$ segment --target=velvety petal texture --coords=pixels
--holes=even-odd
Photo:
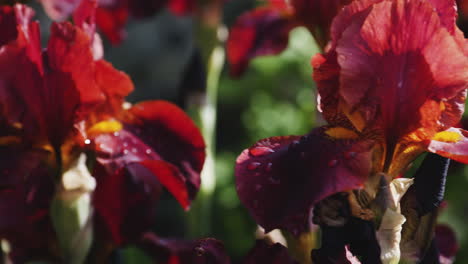
[[[286,229],[296,236],[309,228],[312,207],[320,200],[330,195],[338,192],[360,188],[372,171],[371,159],[373,142],[356,138],[338,139],[329,136],[334,130],[328,127],[321,127],[304,136],[275,137],[262,140],[243,152],[237,159],[236,170],[236,187],[240,199],[257,222],[268,231],[278,228]]]
[[[273,7],[265,7],[250,11],[240,16],[234,25],[231,29],[227,45],[227,54],[230,65],[230,72],[232,76],[239,77],[246,69],[251,59],[257,56],[272,55],[280,53],[287,47],[289,38],[289,32],[297,25],[291,16],[291,14],[285,10]]]
[[[347,118],[355,129],[364,133],[370,132],[382,138],[386,154],[385,168],[389,167],[392,160],[398,159],[398,155],[411,152],[408,146],[415,143],[422,152],[425,148],[425,142],[437,133],[455,125],[461,117],[466,93],[468,74],[468,59],[455,31],[453,5],[453,1],[420,1],[412,0],[378,1],[367,0],[354,2],[345,8],[337,17],[332,26],[332,42],[329,50],[325,55],[317,56],[313,59],[314,75],[320,94],[320,107],[329,122],[334,123],[341,119]],[[395,162],[392,174],[405,167],[417,153],[411,157]]]
[[[129,212],[137,205],[132,202],[136,199],[131,197],[139,197],[138,207],[143,214],[142,219],[152,219],[156,201],[162,187],[168,190],[181,205],[184,209],[188,209],[200,186],[200,174],[205,158],[205,145],[202,137],[198,129],[190,118],[178,107],[165,101],[149,101],[135,105],[124,113],[122,121],[124,125],[123,129],[110,133],[99,133],[89,137],[92,149],[96,152],[99,170],[94,174],[98,180],[98,186],[95,192],[94,202],[98,213],[110,229],[114,242],[119,244],[136,237],[135,227],[124,222],[131,220]],[[129,188],[129,179],[141,183],[141,187]],[[141,232],[149,229],[150,225],[136,224]],[[132,228],[134,236],[129,233],[122,233],[125,228]],[[141,195],[143,186],[150,186],[144,190],[147,194]],[[122,202],[118,199],[125,199],[129,202]],[[152,223],[149,220],[143,223]]]

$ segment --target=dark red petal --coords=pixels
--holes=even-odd
[[[17,22],[14,9],[12,7],[8,6],[1,6],[0,9],[0,28],[2,29],[2,33],[0,36],[0,46],[2,46],[6,44],[11,41],[16,40],[17,36]]]
[[[333,25],[343,30],[336,30],[338,36],[342,33],[337,43],[337,61],[340,66],[340,84],[339,93],[353,112],[360,113],[368,125],[376,126],[383,130],[391,145],[402,136],[419,128],[425,129],[424,133],[430,136],[446,124],[440,124],[441,108],[437,109],[439,102],[449,100],[465,89],[468,72],[468,61],[456,41],[441,24],[439,17],[431,5],[425,2],[399,0],[394,2],[383,1],[359,13],[355,13],[346,24],[337,22]],[[344,11],[338,16],[337,21],[346,21],[342,16],[350,15]]]
[[[140,241],[139,245],[151,256],[160,263],[177,264],[189,263],[198,264],[229,264],[230,262],[229,258],[222,242],[212,238],[208,238],[191,241],[172,239],[166,239],[158,237],[152,233],[146,233]]]
[[[99,7],[96,12],[96,23],[99,28],[102,32],[113,44],[117,44],[121,42],[125,38],[126,34],[124,28],[127,22],[129,14],[129,9],[125,6],[117,6],[119,7],[111,8]]]
[[[257,240],[255,246],[250,251],[244,259],[242,263],[245,264],[269,263],[272,264],[297,264],[298,262],[293,259],[289,254],[287,248],[282,245],[278,243],[272,245],[268,245],[264,240]]]
[[[437,139],[437,134],[435,139],[431,140],[428,146],[428,151],[435,153],[440,155],[463,163],[468,164],[468,132],[462,129],[456,128],[451,128],[446,131],[453,134],[452,138],[447,140],[441,139]]]
[[[460,247],[459,246],[458,242],[457,237],[453,229],[447,225],[443,224],[438,224],[435,229],[435,240],[437,248],[439,251],[440,255],[450,259],[455,257]]]
[[[304,24],[311,32],[316,40],[323,49],[330,38],[330,29],[332,22],[334,18],[342,8],[343,6],[348,4],[352,2],[352,0],[292,0],[291,4],[294,8],[296,18]]]
[[[308,228],[310,221],[310,212],[314,204],[326,197],[335,193],[353,189],[360,188],[367,178],[371,170],[371,150],[373,142],[362,140],[338,140],[328,137],[324,132],[327,128],[323,127],[314,130],[306,136],[300,137],[296,136],[268,138],[260,141],[250,148],[244,151],[237,159],[236,172],[236,186],[239,197],[258,223],[268,231],[277,228],[286,229],[296,235]]]
[[[78,6],[82,0],[41,0],[41,2],[47,14],[52,20],[59,21],[63,21],[67,19],[74,11]]]
[[[227,44],[227,55],[231,66],[230,71],[232,76],[239,77],[245,71],[251,59],[258,56],[271,55],[277,54],[281,52],[287,47],[289,38],[289,32],[296,26],[295,22],[291,19],[290,14],[285,13],[285,11],[271,7],[266,8],[260,8],[246,13],[239,17],[230,32]]]
[[[109,63],[103,60],[97,60],[95,66],[95,76],[97,84],[104,93],[106,97],[105,109],[100,110],[106,113],[115,116],[122,110],[122,105],[124,102],[125,97],[133,91],[134,87],[133,83],[128,75],[123,72],[116,69]]]
[[[190,205],[190,201],[185,182],[185,178],[181,174],[178,168],[171,164],[164,161],[158,160],[146,160],[139,163],[142,165],[154,174],[158,180],[178,201],[184,209],[188,210]]]
[[[73,14],[73,20],[75,24],[88,34],[91,39],[94,37],[95,31],[96,10],[97,6],[96,0],[81,0],[80,4]]]
[[[81,104],[85,106],[91,105],[104,101],[104,95],[96,84],[95,79],[95,69],[93,56],[90,47],[90,39],[88,35],[78,28],[69,23],[64,23],[58,24],[54,23],[51,28],[51,36],[48,44],[47,51],[48,65],[52,71],[57,71],[70,75],[75,85],[75,89],[79,92]]]
[[[170,193],[177,199],[183,208],[188,209],[190,200],[194,198],[199,186],[200,179],[198,174],[192,171],[194,177],[197,175],[198,185],[196,186],[186,178],[181,169],[170,163],[154,148],[146,144],[139,138],[127,130],[122,130],[113,134],[102,134],[95,137],[94,142],[97,152],[97,160],[106,170],[108,174],[112,174],[119,170],[126,167],[131,164],[138,163],[146,167],[163,186],[167,188]],[[190,165],[186,165],[185,169],[190,168]],[[155,138],[156,141],[164,139],[159,138]]]
[[[139,164],[128,164],[125,168],[110,172],[100,165],[97,165],[93,174],[97,181],[97,186],[93,196],[93,204],[99,220],[107,231],[114,242],[119,245],[128,242],[137,240],[143,232],[149,231],[154,222],[155,213],[155,207],[162,190],[160,184],[151,172]]]
[[[205,158],[205,144],[202,136],[199,130],[189,116],[176,106],[166,101],[148,101],[137,104],[127,111],[131,115],[131,119],[125,122],[128,129],[154,150],[164,160],[178,167],[185,177],[187,185],[189,189],[189,197],[193,199],[200,185],[200,173],[202,169]]]
[[[0,222],[0,237],[9,241],[12,248],[11,257],[19,263],[24,263],[30,261],[36,257],[49,257],[50,252],[48,247],[54,235],[48,212],[51,200],[54,193],[54,186],[53,177],[50,172],[40,161],[47,158],[47,152],[38,150],[26,150],[15,147],[1,147],[0,152],[0,212],[3,216]]]
[[[168,6],[169,8],[174,14],[179,15],[190,15],[195,11],[196,5],[196,1],[192,0],[169,0]]]

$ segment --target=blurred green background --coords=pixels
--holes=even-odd
[[[233,260],[239,260],[254,245],[256,225],[240,203],[235,190],[234,179],[234,167],[236,158],[243,150],[262,138],[281,135],[300,135],[321,124],[316,109],[315,85],[311,79],[312,70],[310,59],[319,50],[307,29],[299,28],[292,32],[288,48],[280,55],[254,59],[243,78],[233,80],[228,73],[228,64],[224,67],[220,82],[217,107],[218,123],[216,134],[216,175],[217,183],[214,195],[211,225],[205,235],[222,240]],[[127,27],[128,37],[120,46],[111,46],[105,40],[105,58],[114,64],[116,68],[124,71],[130,75],[137,89],[128,99],[132,102],[151,99],[166,99],[174,102],[178,100],[183,72],[194,49],[193,22],[190,17],[175,17],[168,12],[164,12],[150,19],[133,21]],[[461,247],[455,263],[468,263],[468,204],[466,199],[468,191],[468,167],[455,163],[448,178],[446,196],[448,205],[441,215],[440,221],[446,223],[455,229]],[[187,222],[187,215],[169,195],[165,195],[157,208],[158,218],[153,229],[162,237],[191,238],[190,234],[196,233]],[[237,0],[227,2],[224,11],[224,23],[229,27],[243,11],[253,8],[257,4],[252,0]],[[124,263],[145,263],[150,261],[136,248],[127,248],[123,252]],[[49,23],[42,23],[42,31],[47,33]],[[47,21],[37,5],[40,20]]]

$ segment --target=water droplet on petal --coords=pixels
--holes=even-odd
[[[266,172],[270,172],[272,169],[272,165],[274,165],[270,162],[266,165],[265,170]]]
[[[269,154],[276,152],[272,149],[268,147],[255,147],[249,150],[250,155],[251,155],[255,157],[263,156]]]
[[[147,149],[145,152],[147,153],[145,154],[151,154],[152,150],[151,152],[151,149]]]
[[[84,142],[86,145],[90,144],[91,142],[91,140],[89,139],[85,139]]]
[[[328,166],[331,167],[336,167],[338,163],[338,160],[334,159],[335,160],[331,160],[328,162]]]
[[[247,167],[248,170],[255,170],[262,164],[258,162],[252,162],[248,164]]]
[[[123,154],[128,154],[129,152],[126,148],[123,152]]]
[[[115,132],[112,134],[116,137],[118,137],[120,135],[119,132]]]
[[[357,153],[355,152],[349,151],[351,152],[346,152],[344,155],[346,159],[350,159],[356,157]]]

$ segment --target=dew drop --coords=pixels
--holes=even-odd
[[[252,156],[257,157],[262,156],[276,152],[272,149],[267,147],[255,147],[251,149],[250,148],[249,152]]]
[[[145,154],[151,154],[152,150],[151,152],[151,149],[147,149],[145,152],[147,153]]]
[[[346,152],[344,155],[346,159],[351,159],[355,157],[356,157],[357,153],[355,152],[353,152],[349,151],[351,152]]]
[[[334,159],[335,160],[331,160],[328,162],[328,166],[331,167],[336,167],[338,163],[338,160]]]
[[[112,134],[116,137],[118,137],[120,135],[119,132],[115,132]]]
[[[91,142],[91,140],[89,139],[85,139],[84,142],[86,145],[90,144]]]
[[[267,172],[271,172],[272,168],[272,165],[274,165],[270,162],[266,165],[265,170]]]
[[[128,154],[129,152],[126,148],[123,152],[123,154]]]
[[[253,171],[251,170],[255,170],[262,164],[258,162],[252,162],[247,165],[247,169]]]

